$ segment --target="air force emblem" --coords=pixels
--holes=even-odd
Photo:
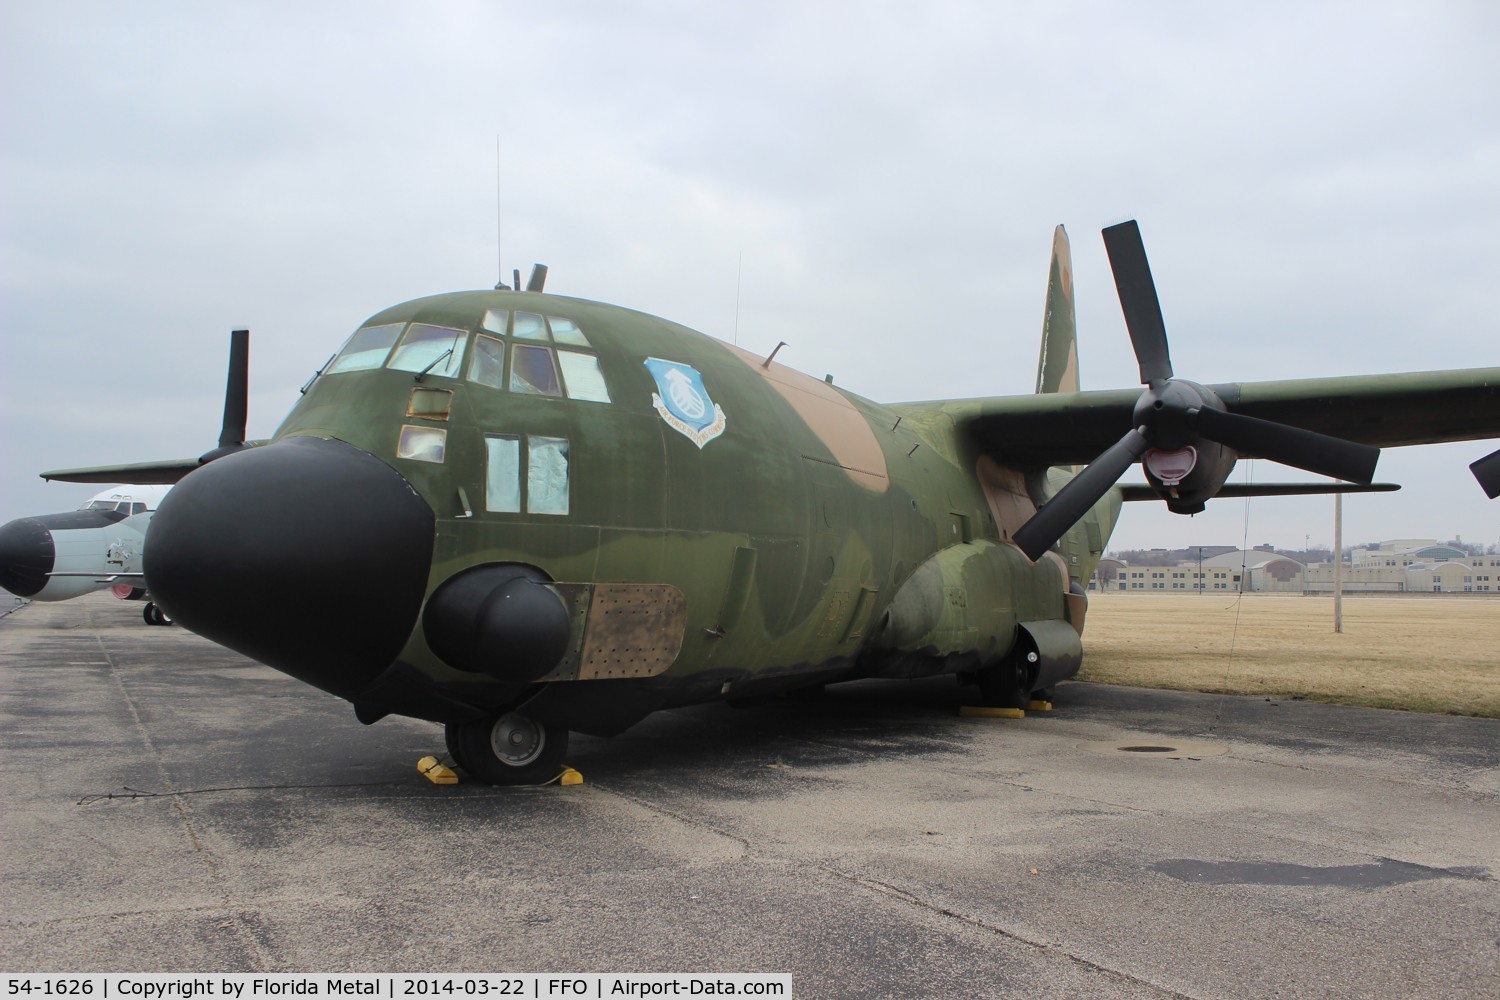
[[[703,383],[701,374],[691,366],[657,358],[647,358],[644,363],[656,381],[659,391],[653,394],[653,406],[668,425],[693,441],[700,449],[725,431],[726,418],[722,408],[711,400]]]

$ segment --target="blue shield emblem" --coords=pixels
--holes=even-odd
[[[690,439],[701,449],[708,442],[722,434],[727,423],[723,409],[711,400],[699,372],[689,365],[656,358],[647,358],[644,363],[655,379],[659,391],[653,394],[653,405],[664,421],[671,427]]]

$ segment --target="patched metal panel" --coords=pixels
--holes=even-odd
[[[650,677],[663,673],[675,662],[683,641],[687,612],[685,595],[674,586],[657,584],[614,584],[594,584],[582,646],[577,677],[581,680]]]

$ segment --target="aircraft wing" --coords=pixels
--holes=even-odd
[[[46,471],[40,474],[44,480],[77,483],[99,483],[103,484],[127,482],[154,485],[174,484],[200,465],[198,457],[170,461],[132,464],[104,467],[89,467]]]
[[[1377,483],[1366,485],[1330,481],[1302,483],[1261,483],[1241,484],[1227,483],[1219,488],[1215,499],[1324,495],[1343,493],[1393,492],[1402,489],[1398,483]],[[1160,499],[1160,495],[1155,488],[1146,483],[1118,484],[1122,502],[1156,501]]]
[[[40,474],[44,480],[77,483],[97,483],[101,484],[132,483],[147,485],[163,485],[174,484],[203,464],[203,458],[196,457],[172,460],[122,465],[51,470]],[[265,444],[267,440],[245,442],[244,447],[255,447]]]
[[[1500,438],[1500,367],[1414,373],[1220,384],[1209,386],[1232,412],[1378,447]],[[907,406],[946,412],[982,451],[1003,464],[1022,467],[1078,465],[1092,462],[1131,429],[1133,410],[1142,393],[1129,389],[925,402]],[[1242,458],[1267,457],[1242,449]]]

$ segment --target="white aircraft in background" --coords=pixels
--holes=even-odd
[[[88,500],[78,510],[18,519],[0,527],[0,587],[21,598],[40,601],[62,601],[109,587],[120,600],[144,600],[143,618],[149,625],[167,625],[172,623],[148,597],[141,569],[147,526],[171,485],[121,485],[108,488]]]

